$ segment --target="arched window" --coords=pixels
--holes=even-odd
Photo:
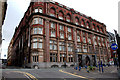
[[[70,22],[71,20],[70,14],[67,14],[66,19],[67,22]]]
[[[86,27],[89,28],[90,28],[90,24],[87,20]]]
[[[95,24],[93,22],[93,30],[97,30],[95,28]]]
[[[78,25],[79,25],[79,18],[77,16],[75,19],[75,24]]]
[[[102,27],[101,28],[101,32],[105,33],[104,32],[104,31]]]
[[[63,20],[64,16],[63,12],[61,11],[60,10],[58,17],[58,18]]]
[[[50,11],[50,16],[51,16],[55,17],[56,13],[54,8],[51,8]]]
[[[84,27],[85,23],[83,18],[81,21],[81,26]]]
[[[99,32],[99,26],[97,24],[97,32]]]

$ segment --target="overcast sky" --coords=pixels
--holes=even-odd
[[[113,29],[119,30],[118,29],[118,3],[120,0],[53,0],[56,1],[64,5],[65,5],[70,8],[74,8],[75,10],[88,16],[91,16],[92,18],[97,20],[105,24],[107,28],[107,31],[114,33]],[[4,55],[6,54],[7,55],[8,46],[13,35],[15,30],[15,27],[18,26],[18,25],[23,17],[25,12],[27,9],[29,5],[30,1],[31,0],[8,0],[7,5],[8,3],[6,17],[4,23],[2,31],[2,38],[5,39],[2,43],[2,58],[7,58],[7,56],[5,57]]]

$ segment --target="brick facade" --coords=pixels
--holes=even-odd
[[[31,67],[37,66],[40,67],[50,67],[54,65],[60,67],[64,66],[65,64],[68,66],[73,66],[77,60],[79,62],[79,65],[83,66],[87,64],[88,61],[90,66],[91,65],[95,65],[98,61],[102,60],[105,65],[109,59],[108,54],[109,56],[107,41],[108,43],[106,32],[106,26],[102,23],[99,22],[94,19],[76,11],[67,7],[56,2],[47,2],[49,3],[43,2],[32,2],[28,8],[18,27],[16,29],[13,38],[13,54],[15,57],[13,65],[25,66],[24,65]],[[77,53],[78,58],[79,59],[75,58]],[[18,62],[22,62],[20,64],[16,63]]]

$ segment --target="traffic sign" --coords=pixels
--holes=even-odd
[[[114,42],[111,46],[112,50],[114,50],[118,49],[118,45],[115,43]]]

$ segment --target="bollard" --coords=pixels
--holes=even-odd
[[[89,74],[89,70],[87,70],[87,66],[85,65],[86,70]]]
[[[99,73],[101,71],[100,66],[100,62],[98,62],[99,68]]]
[[[81,66],[79,66],[79,72],[81,70]]]
[[[77,70],[77,67],[73,68],[76,70]]]
[[[103,74],[103,65],[101,60],[101,64],[102,72]]]

